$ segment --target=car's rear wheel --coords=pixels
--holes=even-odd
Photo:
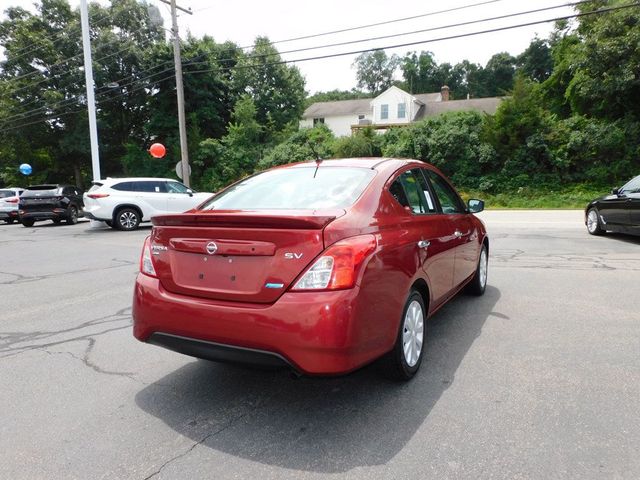
[[[129,231],[137,229],[141,221],[141,217],[138,211],[132,208],[123,208],[118,211],[115,216],[115,223],[116,227],[120,230]]]
[[[34,225],[35,221],[32,219],[24,219],[20,222],[26,227],[31,227]]]
[[[14,219],[12,218],[7,218],[9,219],[5,219],[5,221],[7,224],[11,224],[14,223]]]
[[[68,210],[68,215],[66,220],[67,224],[71,224],[71,225],[79,223],[78,222],[78,209],[74,206],[70,206]]]
[[[468,285],[467,291],[474,295],[483,295],[486,289],[488,273],[488,253],[487,246],[483,243],[480,254],[476,271],[474,277]]]
[[[406,381],[412,378],[418,370],[422,361],[424,348],[425,332],[426,310],[422,296],[415,290],[411,290],[404,307],[394,348],[382,360],[382,366],[386,375],[393,380]]]
[[[590,208],[587,213],[587,229],[589,234],[594,235],[602,235],[605,231],[601,226],[599,216],[597,210],[594,208]]]

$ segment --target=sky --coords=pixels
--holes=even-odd
[[[572,14],[573,10],[565,5],[567,0],[450,0],[443,2],[424,0],[329,0],[316,1],[290,0],[251,1],[177,0],[178,5],[192,10],[192,16],[181,12],[178,20],[181,37],[189,33],[195,36],[209,35],[219,42],[230,40],[242,46],[251,46],[256,36],[267,36],[272,42],[377,23],[394,21],[383,25],[290,42],[275,43],[285,60],[291,60],[417,42],[415,45],[386,49],[387,54],[403,55],[410,51],[432,51],[438,63],[448,62],[454,64],[464,59],[484,65],[493,54],[505,51],[515,56],[524,51],[534,37],[547,38],[553,28],[553,22],[456,39],[430,41],[439,38],[550,19]],[[357,54],[340,57],[296,63],[306,80],[306,89],[311,94],[335,89],[348,90],[356,87],[356,72],[352,65]],[[458,27],[440,28],[450,25],[522,12],[560,5],[561,8]],[[167,29],[171,24],[169,7],[158,0],[146,0],[159,7]],[[31,0],[0,0],[0,11],[10,6],[19,5],[28,8],[35,2]],[[436,12],[480,3],[484,4],[445,13],[426,15]],[[330,47],[325,45],[366,39],[365,41],[348,45]],[[288,53],[283,52],[319,46],[324,48]],[[399,35],[392,38],[373,40],[373,37]],[[409,34],[405,33],[436,28],[431,31]],[[402,21],[393,20],[415,16],[421,17]],[[72,5],[78,5],[80,0],[70,0]]]

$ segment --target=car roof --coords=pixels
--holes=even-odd
[[[392,172],[404,166],[414,164],[427,165],[427,163],[419,160],[411,159],[402,159],[387,157],[361,157],[359,158],[350,158],[322,160],[320,163],[320,169],[322,166],[343,167],[351,167],[368,168],[382,172]],[[314,161],[309,161],[282,166],[295,168],[306,167],[315,167],[318,163]]]
[[[107,178],[92,182],[95,183],[110,184],[119,182],[130,181],[174,181],[178,182],[179,180],[169,178],[151,177],[124,177],[120,178],[112,177]]]

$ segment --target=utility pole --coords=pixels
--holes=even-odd
[[[89,29],[89,22],[87,4],[87,0],[80,0],[80,6],[82,35],[86,89],[86,96],[88,112],[93,178],[94,182],[101,179],[99,156],[98,139],[96,115],[94,91],[94,85],[91,52]]]
[[[191,15],[191,10],[180,7],[176,5],[176,0],[159,0],[163,3],[170,5],[171,9],[172,23],[173,45],[175,68],[179,129],[181,153],[182,177],[185,185],[190,188],[190,180],[188,150],[184,104],[184,96],[182,72],[180,45],[180,39],[178,30],[177,13],[178,9]]]

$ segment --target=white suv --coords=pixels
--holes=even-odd
[[[119,230],[136,230],[141,222],[150,221],[152,216],[164,214],[184,212],[193,208],[212,196],[212,193],[195,192],[176,180],[163,178],[106,178],[108,179],[93,182],[93,186],[84,195],[84,213],[86,218],[103,221],[108,225]]]

